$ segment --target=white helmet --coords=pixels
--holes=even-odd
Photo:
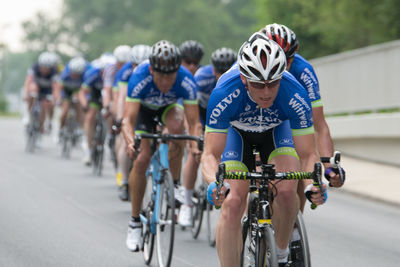
[[[250,80],[257,81],[274,81],[281,78],[286,67],[286,59],[285,54],[281,47],[275,42],[269,39],[264,35],[262,33],[256,32],[240,48],[238,55],[238,62],[240,73]]]
[[[42,52],[39,56],[38,60],[38,64],[40,67],[44,67],[48,68],[55,67],[57,64],[57,58],[55,55],[55,54],[48,52]]]
[[[80,74],[83,73],[86,67],[86,62],[84,58],[80,57],[75,57],[71,59],[68,65],[71,72],[74,73]]]
[[[114,64],[116,63],[116,59],[113,54],[109,52],[104,52],[99,58],[100,62],[98,63],[98,67],[100,68],[104,68],[106,66],[110,64]]]
[[[132,47],[131,52],[132,62],[137,65],[149,58],[149,57],[151,53],[151,47],[147,45],[140,44]]]
[[[117,61],[118,62],[125,63],[131,60],[131,50],[130,46],[126,45],[121,45],[119,46],[118,46],[114,49],[113,54]]]

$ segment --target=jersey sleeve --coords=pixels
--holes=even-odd
[[[304,90],[300,91],[294,93],[288,100],[288,108],[287,113],[288,115],[293,136],[299,136],[306,135],[314,133],[311,104],[308,96]]]
[[[128,91],[126,99],[126,102],[141,102],[144,96],[144,92],[148,84],[152,81],[152,77],[151,75],[145,76],[140,73],[136,73],[132,75],[131,76],[128,83]]]
[[[183,94],[182,96],[184,105],[189,104],[193,104],[197,105],[197,94],[196,96],[197,89],[197,85],[195,81],[193,76],[190,76],[188,75],[184,77],[181,82],[180,85],[183,89]]]
[[[104,87],[111,87],[113,86],[116,70],[116,66],[114,65],[108,65],[104,70],[103,79],[104,83]]]

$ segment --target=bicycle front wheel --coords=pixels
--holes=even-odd
[[[200,232],[203,218],[203,213],[205,209],[206,205],[206,192],[204,186],[202,185],[199,189],[194,192],[193,197],[194,210],[193,211],[193,218],[192,237],[196,240]]]
[[[212,247],[215,247],[216,243],[216,228],[218,220],[219,214],[219,210],[217,210],[214,206],[207,202],[206,204],[207,216],[207,233],[209,245]]]
[[[175,207],[174,186],[172,176],[170,172],[166,171],[163,176],[163,182],[161,185],[161,189],[159,193],[159,213],[158,215],[159,221],[156,228],[156,237],[157,253],[158,265],[161,267],[166,267],[170,266],[173,252],[175,223],[176,222],[175,213]]]
[[[305,225],[301,211],[299,211],[296,220],[294,227],[294,234],[295,240],[292,240],[289,247],[290,249],[290,260],[298,265],[298,266],[311,267],[311,263],[310,250],[308,242],[307,234]]]
[[[271,226],[269,225],[265,225],[264,229],[262,234],[256,236],[256,266],[269,267],[278,267],[278,262],[277,253],[274,235],[274,231],[273,231]]]

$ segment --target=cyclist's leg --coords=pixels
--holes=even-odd
[[[172,104],[167,107],[164,111],[162,115],[162,121],[166,126],[170,134],[183,134],[184,130],[184,115],[182,106],[178,104]],[[182,160],[184,149],[184,141],[179,140],[174,140],[169,143],[169,158],[170,170],[174,180],[175,181],[179,180],[180,176]]]
[[[64,127],[66,119],[68,112],[69,109],[71,104],[69,100],[65,98],[62,103],[62,110],[60,118],[60,130]]]
[[[240,256],[242,249],[242,234],[241,219],[246,208],[247,204],[247,197],[249,189],[249,183],[244,181],[239,181],[229,180],[230,192],[222,206],[221,214],[218,221],[216,233],[216,244],[221,266],[238,266],[240,261]],[[247,171],[248,167],[242,162],[243,157],[248,157],[246,151],[252,151],[249,147],[243,144],[243,140],[238,131],[230,127],[228,130],[228,134],[226,146],[222,157],[222,161],[225,162],[227,171]]]
[[[132,162],[127,155],[126,150],[127,148],[126,143],[124,137],[120,134],[117,139],[117,154],[119,166],[121,171],[122,179],[122,184],[128,184],[129,178],[129,172],[132,166]]]
[[[185,202],[184,204],[188,205],[192,205],[191,200],[193,192],[194,187],[197,179],[198,169],[200,164],[199,160],[198,162],[190,152],[189,154],[188,152],[186,161],[183,168],[183,184],[185,191]],[[199,112],[200,118],[204,129],[204,123],[206,114],[206,109],[202,108],[199,104]],[[185,121],[185,127],[187,124],[185,119]],[[188,149],[187,147],[187,151],[189,151]],[[188,142],[187,145],[188,147]]]
[[[299,199],[297,195],[297,181],[280,181],[275,184],[277,191],[277,195],[274,199],[273,206],[274,213],[272,219],[275,230],[275,237],[278,250],[278,258],[284,260],[288,253],[288,245],[299,208]],[[300,165],[298,157],[293,145],[293,140],[291,134],[290,125],[287,120],[273,130],[274,138],[276,148],[269,157],[268,161],[276,166],[276,171],[280,172],[287,171],[296,171],[300,169]]]

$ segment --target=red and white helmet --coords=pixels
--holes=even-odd
[[[286,59],[285,54],[281,47],[275,42],[269,39],[264,35],[259,32],[255,32],[240,48],[238,55],[238,63],[241,74],[250,80],[255,81],[274,81],[281,78],[286,68]]]
[[[260,30],[260,32],[264,33],[268,38],[278,43],[280,47],[284,50],[285,53],[287,58],[289,58],[293,57],[296,52],[298,51],[299,47],[299,43],[297,39],[296,34],[290,29],[286,26],[281,24],[273,23],[275,24],[269,24]]]

